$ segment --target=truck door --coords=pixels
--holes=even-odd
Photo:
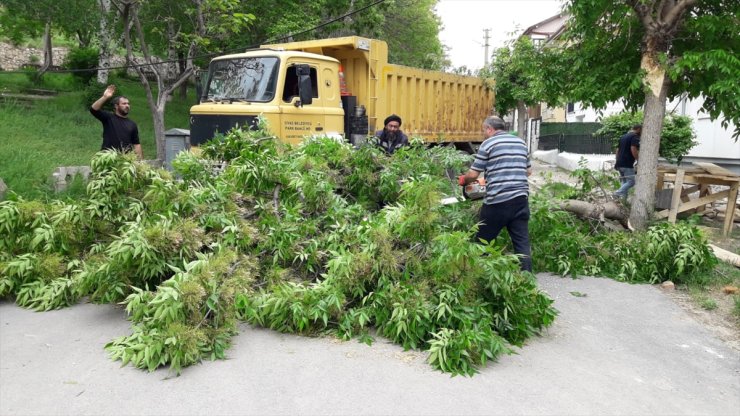
[[[317,65],[290,63],[286,69],[282,95],[280,102],[281,122],[280,131],[282,140],[292,144],[300,143],[304,136],[325,134],[325,112],[323,98],[319,88],[318,69]],[[308,73],[311,89],[311,103],[300,101],[300,75],[302,71]]]

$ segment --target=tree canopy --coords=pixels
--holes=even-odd
[[[635,198],[629,218],[635,228],[645,228],[654,209],[657,162],[667,99],[686,93],[692,98],[704,97],[703,109],[713,118],[721,118],[726,126],[730,121],[736,125],[735,137],[740,136],[740,66],[740,36],[737,31],[740,13],[737,3],[719,0],[569,0],[565,9],[571,16],[564,38],[564,49],[560,58],[565,72],[560,74],[563,90],[570,99],[602,109],[607,103],[622,100],[628,108],[636,109],[644,105],[645,118],[643,128]]]
[[[721,118],[725,124],[732,122],[736,125],[735,136],[740,134],[740,74],[740,37],[737,28],[740,23],[740,8],[737,3],[718,0],[647,1],[571,0],[566,7],[571,16],[564,37],[565,43],[563,68],[568,72],[560,77],[569,98],[596,108],[604,108],[609,102],[622,101],[629,108],[637,109],[645,104],[644,71],[640,65],[647,46],[647,37],[653,32],[665,46],[666,51],[659,51],[658,58],[671,82],[665,96],[669,99],[678,97],[687,91],[689,98],[704,98],[703,109],[714,119]],[[680,22],[674,22],[672,26],[658,20],[649,21],[639,16],[638,8],[648,14],[668,13],[668,3],[685,4],[686,8],[681,14]]]
[[[246,11],[257,17],[244,37],[229,39],[221,45],[224,50],[236,50],[273,41],[296,41],[355,35],[384,40],[389,44],[390,61],[399,64],[429,69],[441,69],[446,65],[443,48],[438,36],[441,25],[439,18],[434,14],[433,7],[437,3],[433,0],[389,0],[376,4],[378,0],[319,0],[304,3],[286,0],[276,0],[268,2],[248,2],[245,6]],[[336,21],[331,20],[353,12],[357,12]]]

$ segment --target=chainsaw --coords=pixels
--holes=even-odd
[[[486,183],[484,178],[478,178],[473,182],[462,187],[463,198],[456,196],[443,198],[440,202],[443,205],[447,205],[456,203],[461,202],[465,200],[477,200],[481,199],[485,196],[486,192]]]
[[[480,177],[473,182],[464,186],[463,189],[463,195],[466,199],[475,200],[482,199],[486,194],[486,183],[484,178]]]

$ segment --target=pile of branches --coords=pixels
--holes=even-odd
[[[447,169],[463,170],[470,159],[451,148],[412,146],[389,158],[372,146],[357,149],[329,138],[314,138],[293,149],[263,131],[236,131],[205,147],[202,157],[182,153],[173,163],[178,178],[115,152],[101,152],[92,160],[92,174],[85,199],[47,203],[17,200],[0,203],[0,296],[13,295],[18,305],[42,311],[70,305],[85,297],[96,303],[123,302],[132,322],[132,334],[111,341],[106,347],[114,359],[151,370],[168,365],[175,371],[206,358],[223,358],[240,320],[280,331],[310,335],[324,333],[371,342],[375,333],[410,349],[428,349],[431,366],[455,374],[473,374],[479,366],[504,354],[552,322],[556,314],[550,299],[538,289],[533,275],[520,273],[517,258],[496,247],[474,243],[476,215],[471,204],[440,205],[441,198],[456,190],[445,174]],[[227,169],[214,175],[213,164],[225,160]]]
[[[588,170],[586,161],[582,158],[578,168],[570,174],[577,181],[574,186],[550,181],[539,190],[539,197],[532,200],[532,219],[530,223],[534,265],[537,270],[545,270],[563,275],[579,275],[604,276],[631,283],[658,283],[671,280],[677,283],[686,283],[690,280],[701,281],[707,279],[717,262],[706,237],[695,224],[693,219],[675,224],[658,222],[643,232],[632,232],[628,224],[629,209],[625,202],[611,196],[620,185],[616,171],[598,172]]]
[[[19,305],[39,311],[65,307],[86,298],[95,303],[123,303],[132,323],[132,333],[109,342],[106,347],[113,358],[150,371],[165,365],[176,372],[203,359],[223,358],[240,320],[286,333],[327,334],[371,343],[374,335],[385,337],[407,348],[429,350],[428,361],[434,368],[454,374],[473,374],[483,365],[509,352],[552,323],[556,315],[551,299],[538,289],[533,275],[520,272],[518,260],[503,242],[486,245],[474,242],[478,206],[470,202],[441,206],[442,197],[459,192],[445,172],[466,170],[471,158],[450,148],[413,145],[389,157],[371,146],[357,149],[329,138],[312,138],[295,148],[281,143],[265,130],[235,131],[205,147],[201,156],[183,152],[173,163],[175,176],[114,152],[100,152],[92,161],[92,173],[85,198],[47,203],[15,199],[0,203],[0,297],[12,296]],[[603,274],[632,281],[649,281],[707,269],[713,257],[704,257],[702,237],[683,225],[656,228],[641,236],[597,233],[598,226],[556,209],[556,200],[533,198],[531,228],[535,268],[563,273]],[[665,259],[675,248],[687,253],[679,263]],[[651,252],[645,248],[651,233],[662,233]]]

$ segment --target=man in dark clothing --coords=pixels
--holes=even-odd
[[[400,127],[402,122],[400,117],[394,114],[387,117],[384,121],[384,129],[376,132],[375,136],[378,140],[377,145],[387,153],[385,154],[392,154],[401,147],[409,145],[408,137],[400,130]]]
[[[464,186],[475,181],[482,172],[486,182],[486,195],[480,211],[480,224],[477,239],[488,242],[496,239],[501,230],[506,227],[510,235],[515,253],[520,256],[520,266],[523,271],[532,271],[531,252],[528,229],[530,214],[528,199],[529,190],[528,177],[531,173],[531,164],[526,144],[522,139],[506,132],[504,121],[498,117],[490,116],[483,123],[484,136],[488,138],[482,143],[469,171],[458,178],[460,186]]]
[[[121,96],[115,97],[112,101],[114,112],[101,111],[102,106],[115,94],[115,85],[109,85],[106,89],[101,97],[91,105],[90,111],[93,116],[100,120],[103,125],[103,142],[100,150],[113,149],[118,150],[123,152],[134,151],[140,159],[143,159],[143,153],[140,143],[138,129],[136,123],[129,119],[130,104],[128,98]]]
[[[641,125],[633,125],[631,131],[621,137],[619,141],[619,145],[617,150],[615,168],[620,172],[620,177],[621,187],[615,192],[614,196],[620,198],[626,198],[629,190],[635,185],[635,179],[636,171],[634,166],[639,157],[639,153],[641,130]]]

